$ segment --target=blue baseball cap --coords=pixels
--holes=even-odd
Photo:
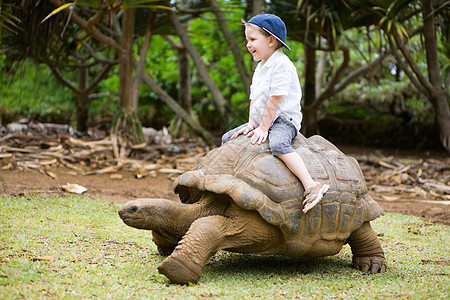
[[[286,44],[286,40],[287,32],[285,24],[278,16],[270,14],[260,14],[251,18],[248,23],[254,24],[260,27],[265,31],[276,38],[286,49],[291,50]]]

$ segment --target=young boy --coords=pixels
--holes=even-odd
[[[308,213],[317,205],[330,186],[313,181],[301,157],[291,146],[292,141],[300,130],[302,117],[300,102],[302,94],[296,68],[287,56],[280,50],[283,46],[290,51],[290,49],[285,43],[287,32],[284,22],[277,16],[269,14],[261,14],[255,16],[245,23],[245,34],[247,42],[246,46],[255,61],[260,61],[255,70],[250,89],[250,106],[248,123],[242,125],[224,134],[222,138],[222,144],[241,135],[245,135],[250,138],[252,144],[262,144],[268,139],[272,154],[282,160],[292,173],[298,177],[305,189],[303,205],[303,212]]]

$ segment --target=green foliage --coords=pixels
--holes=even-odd
[[[211,71],[211,75],[214,80],[221,90],[226,99],[230,99],[233,94],[240,91],[244,91],[245,87],[243,86],[236,68],[230,68],[235,62],[231,52],[223,38],[221,33],[218,28],[215,16],[211,13],[207,13],[201,18],[190,21],[190,29],[191,37],[205,62]],[[235,13],[233,15],[230,11],[228,24],[233,33],[239,34],[242,26],[240,20],[240,16]],[[236,40],[240,41],[241,50],[245,50],[242,36],[235,36]],[[200,81],[192,83],[198,86],[204,88],[204,84]]]
[[[108,77],[100,82],[96,90],[98,97],[93,98],[91,101],[89,111],[89,116],[91,120],[91,123],[97,123],[96,120],[99,121],[112,121],[114,117],[120,110],[119,83],[118,71],[118,67],[114,67],[110,72]]]
[[[178,52],[170,46],[160,35],[153,35],[150,47],[147,57],[146,71],[152,76],[162,89],[174,99],[178,99]],[[138,113],[144,126],[158,128],[168,125],[170,121],[175,115],[167,105],[163,104],[159,98],[149,89],[147,85],[143,84],[141,86],[138,107]]]
[[[73,113],[76,109],[74,96],[71,91],[61,86],[52,75],[50,71],[43,65],[36,65],[28,63],[23,63],[17,71],[15,77],[4,76],[0,76],[0,119],[4,122],[10,122],[22,117],[34,118],[43,121],[59,123],[69,123],[73,121]],[[2,63],[5,56],[0,56],[0,66]]]
[[[169,43],[165,41],[163,37],[156,35],[152,37],[150,48],[147,57],[147,61],[146,68],[148,72],[159,84],[161,88],[174,98],[177,99],[178,63],[178,54],[176,50],[171,47]]]
[[[367,85],[365,81],[355,83],[338,95],[325,103],[324,107],[326,114],[319,123],[322,130],[326,131],[330,140],[336,143],[353,143],[372,146],[383,146],[407,148],[437,147],[438,138],[435,126],[434,112],[431,104],[425,100],[423,95],[410,84],[403,81],[395,81],[394,75],[387,78],[374,80],[373,85]]]
[[[0,201],[0,294],[5,299],[67,298],[72,299],[98,298],[103,299],[187,299],[211,298],[230,299],[282,299],[305,298],[336,299],[371,299],[390,298],[413,299],[419,298],[436,299],[447,299],[449,295],[448,242],[450,233],[446,226],[427,222],[420,218],[395,214],[389,214],[371,223],[379,237],[389,265],[387,274],[367,275],[351,268],[351,250],[346,245],[338,255],[321,258],[295,258],[238,254],[219,251],[206,265],[204,274],[198,284],[189,286],[170,284],[168,280],[157,272],[157,266],[164,258],[158,255],[149,231],[134,229],[123,224],[117,214],[119,203],[79,196],[39,196],[9,197],[1,196]],[[50,255],[54,260],[43,260]]]
[[[353,1],[316,1],[278,0],[264,3],[264,11],[280,13],[288,27],[287,43],[293,51],[285,51],[297,67],[300,79],[303,85],[304,57],[302,44],[296,41],[303,40],[306,23],[307,7],[311,9],[309,13],[310,28],[350,48],[350,65],[342,77],[373,60],[378,50],[387,49],[387,40],[383,32],[389,32],[388,26],[404,26],[409,32],[422,24],[419,1],[379,1],[375,0]],[[383,66],[374,70],[347,88],[343,93],[325,102],[319,118],[340,116],[341,120],[388,120],[387,128],[392,120],[399,126],[410,126],[431,128],[434,121],[433,111],[428,101],[417,93],[403,74],[390,74],[398,69],[393,59],[387,59]],[[218,27],[215,15],[210,12],[196,15],[183,15],[182,20],[189,20],[186,28],[192,41],[200,53],[212,77],[230,104],[231,124],[224,124],[220,121],[208,90],[191,61],[191,77],[192,109],[202,125],[218,134],[247,121],[249,101],[235,65],[234,58]],[[75,98],[70,90],[61,87],[45,67],[35,67],[33,62],[27,61],[22,64],[22,70],[11,66],[12,62],[3,55],[0,60],[4,72],[0,78],[0,115],[4,123],[23,117],[31,117],[44,121],[74,123]],[[178,99],[178,52],[158,33],[173,34],[166,20],[160,21],[155,29],[147,59],[146,70],[172,98]],[[119,109],[119,92],[118,69],[114,68],[93,93],[101,96],[92,99],[89,113],[90,125],[111,121]],[[46,36],[54,42],[50,54],[67,63],[69,55],[76,54],[75,63],[85,55],[78,47],[82,41],[87,42],[86,33],[71,23],[65,30],[64,40],[58,38],[66,18],[62,13],[43,23],[56,31]],[[142,83],[138,107],[138,115],[143,125],[158,128],[168,125],[176,116],[146,85]],[[244,1],[219,1],[230,28],[245,58],[245,63],[250,73],[255,65],[245,48],[241,20],[247,13]],[[450,69],[450,47],[448,41],[448,27],[438,25],[437,38],[442,75],[445,79]],[[328,55],[322,90],[327,87],[326,83],[342,62],[342,54],[338,52]],[[421,35],[417,34],[408,38],[409,46],[416,62],[426,61]],[[30,30],[24,30],[27,41],[36,41],[47,47],[47,39],[36,35]],[[198,8],[208,7],[207,2],[184,2],[174,1],[175,6],[192,5]],[[144,28],[148,10],[140,10],[140,29]],[[112,49],[95,53],[104,58],[113,59]],[[408,113],[408,118],[398,117],[399,107]],[[77,1],[77,5],[91,3],[95,6],[105,2]],[[444,24],[448,17],[442,8],[439,12]],[[49,12],[40,10],[39,17],[30,18],[33,25],[40,16]],[[426,77],[427,65],[423,63],[418,65]],[[2,10],[0,17],[4,19],[9,10]],[[7,76],[15,70],[18,75],[14,78]],[[14,35],[9,34],[7,40],[12,43]],[[445,4],[442,0],[436,2],[437,7]],[[97,49],[98,43],[93,41],[91,47]],[[68,75],[75,82],[75,74]],[[2,47],[7,44],[2,36]],[[128,3],[140,4],[141,0]],[[46,3],[45,8],[51,7],[51,3]],[[112,1],[113,5],[120,2]]]

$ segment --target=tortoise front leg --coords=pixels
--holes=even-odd
[[[216,215],[201,218],[193,222],[187,233],[179,242],[175,249],[158,267],[158,271],[167,277],[172,282],[181,284],[192,283],[196,283],[202,275],[203,268],[208,259],[217,252],[225,237],[226,225],[228,221],[226,217]]]
[[[158,267],[159,272],[167,277],[173,282],[182,284],[191,282],[196,283],[202,275],[204,266],[210,257],[214,255],[217,251],[222,249],[236,252],[270,254],[277,254],[281,253],[285,246],[282,234],[278,228],[264,221],[256,211],[245,211],[232,204],[228,212],[233,217],[226,217],[218,215],[203,217],[193,222],[186,234],[179,242],[172,254],[165,259]]]
[[[375,232],[371,227],[369,222],[365,222],[360,228],[351,234],[347,241],[351,248],[353,255],[353,266],[360,271],[367,273],[369,272],[373,274],[378,273],[385,273],[387,269],[387,264],[383,250]]]

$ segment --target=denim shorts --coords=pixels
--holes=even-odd
[[[285,118],[281,116],[277,118],[269,129],[268,137],[269,145],[272,155],[277,156],[294,152],[294,150],[291,145],[292,141],[297,135],[297,130],[291,122]],[[248,123],[246,123],[229,131],[222,136],[222,144],[226,143],[236,131],[246,127]]]

